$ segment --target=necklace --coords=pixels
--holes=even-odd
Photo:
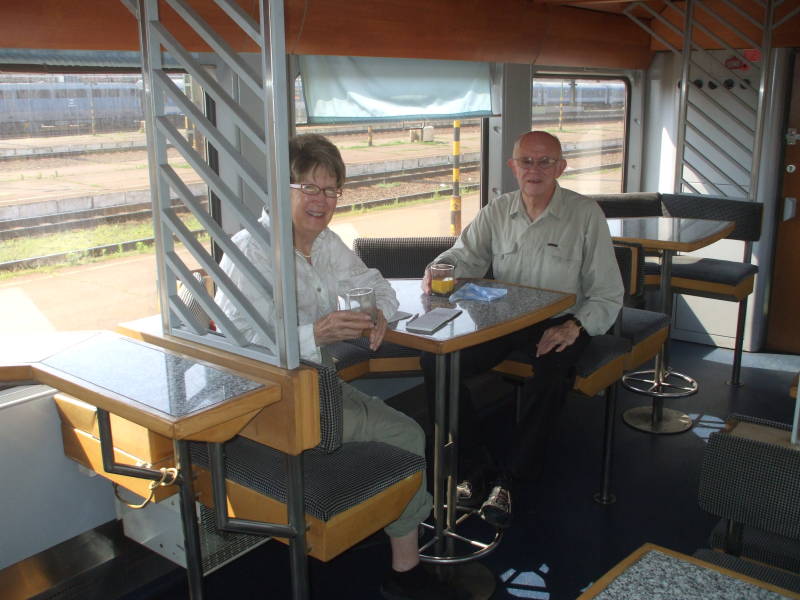
[[[312,259],[311,258],[311,254],[309,254],[307,255],[297,248],[295,248],[296,252],[297,252],[303,257],[308,260]]]

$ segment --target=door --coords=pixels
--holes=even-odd
[[[792,88],[784,151],[784,167],[782,193],[782,219],[778,227],[774,265],[772,277],[767,332],[767,348],[772,351],[800,353],[800,318],[798,318],[798,299],[800,299],[800,55],[795,51]]]

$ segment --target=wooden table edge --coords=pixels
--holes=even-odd
[[[727,237],[735,228],[735,222],[727,221],[728,225],[715,233],[693,242],[674,242],[653,240],[619,235],[612,235],[612,241],[632,242],[639,244],[646,249],[653,249],[672,250],[684,252],[690,252],[707,246],[719,240]]]
[[[642,545],[613,567],[581,594],[576,600],[588,600],[593,598],[603,591],[618,577],[633,564],[642,558],[647,552],[656,551],[690,563],[716,571],[745,582],[782,595],[788,598],[800,599],[800,594],[785,589],[770,583],[758,580],[738,572],[702,560],[689,555],[648,542]]]
[[[492,340],[555,316],[575,304],[577,294],[518,284],[512,284],[505,282],[480,278],[473,278],[464,281],[490,281],[504,285],[513,285],[517,287],[526,288],[561,294],[564,296],[549,305],[538,310],[475,332],[470,332],[445,340],[437,340],[430,336],[391,329],[387,329],[383,340],[407,347],[436,354],[445,354],[477,345],[486,341]],[[413,280],[418,278],[392,278],[389,280]]]

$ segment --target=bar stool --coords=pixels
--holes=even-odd
[[[733,221],[736,225],[734,230],[727,238],[744,241],[745,245],[742,262],[690,256],[675,256],[672,261],[671,284],[673,292],[683,294],[735,302],[739,304],[732,371],[730,385],[739,386],[748,295],[752,292],[758,267],[750,263],[752,252],[752,243],[760,238],[763,207],[762,203],[741,201],[718,197],[698,196],[679,194],[662,194],[662,201],[666,214],[677,217]],[[660,274],[659,264],[648,260],[646,264],[646,286],[658,285]]]

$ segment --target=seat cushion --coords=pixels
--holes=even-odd
[[[600,335],[593,336],[581,356],[576,366],[576,374],[580,377],[589,378],[592,374],[621,356],[625,355],[629,352],[631,345],[630,341],[613,335]]]
[[[326,346],[325,349],[330,355],[337,371],[341,370],[356,364],[369,360],[370,356],[369,350],[346,341],[340,341]]]
[[[749,263],[683,255],[673,257],[671,277],[706,281],[726,285],[735,286],[758,272],[758,267]],[[660,275],[661,268],[657,257],[648,257],[645,261],[645,275]]]
[[[694,552],[694,557],[761,581],[795,592],[800,592],[800,575],[798,575],[753,562],[720,552],[707,549],[701,549]]]
[[[425,458],[381,442],[347,442],[334,452],[327,454],[304,452],[304,476],[305,512],[321,520],[325,521],[361,503],[398,482],[425,468]],[[226,474],[228,479],[281,502],[287,502],[287,491],[285,455],[262,444],[239,436],[225,444]],[[192,459],[208,469],[209,463],[207,445],[203,443],[191,443]]]
[[[621,332],[621,336],[635,345],[641,342],[657,332],[669,326],[670,320],[666,314],[660,312],[637,309],[628,307],[622,308]]]
[[[384,341],[376,351],[369,350],[369,340],[366,338],[357,338],[359,339],[349,340],[347,343],[367,353],[369,358],[392,358],[415,357],[420,355],[420,351],[415,349],[406,347],[390,342]]]
[[[581,355],[576,366],[576,375],[585,378],[590,376],[595,372],[619,357],[625,355],[630,350],[631,344],[629,340],[612,335],[593,336]],[[507,356],[506,360],[530,365],[531,360],[528,354],[520,351],[514,351]]]
[[[793,572],[800,573],[800,540],[778,535],[747,526],[742,526],[742,536],[741,557]],[[712,531],[709,540],[710,548],[719,549],[724,548],[728,519],[721,519]]]
[[[708,258],[702,258],[687,255],[674,257],[672,265],[672,289],[679,293],[739,302],[752,292],[755,274],[759,271],[757,266],[747,263]],[[653,258],[647,258],[645,264],[645,281],[648,286],[657,285],[660,274],[660,266]]]
[[[675,256],[672,263],[672,277],[687,279],[693,279],[735,286],[758,272],[758,267],[749,263],[708,258],[702,258],[690,256]]]

